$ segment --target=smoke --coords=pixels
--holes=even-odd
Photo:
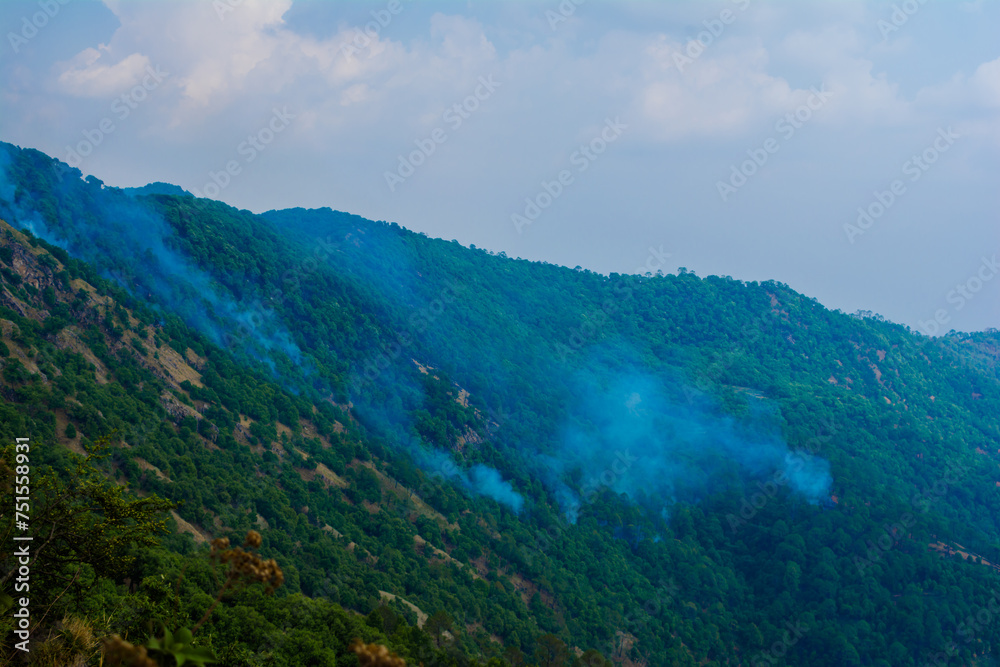
[[[513,489],[511,484],[503,479],[497,470],[481,464],[477,464],[471,468],[462,483],[468,488],[477,493],[493,499],[502,504],[506,505],[516,513],[520,512],[523,506],[523,497]]]
[[[411,417],[402,407],[402,403],[376,403],[362,395],[352,395],[353,411],[366,426],[392,441],[396,448],[408,453],[417,465],[433,478],[446,480],[469,494],[487,497],[509,508],[516,514],[520,513],[524,505],[524,499],[496,469],[483,464],[475,464],[467,468],[462,467],[448,451],[427,444],[410,433]],[[389,375],[392,380],[392,391],[398,396],[412,396],[411,400],[419,400],[423,395],[423,390],[404,375]]]
[[[490,467],[480,464],[475,465],[468,469],[461,469],[450,454],[440,449],[424,446],[410,439],[406,448],[418,466],[430,474],[430,477],[446,480],[471,494],[485,496],[509,508],[515,513],[520,513],[524,504],[524,498],[513,489],[512,485],[503,479],[498,471]]]
[[[0,143],[0,202],[13,202],[15,197],[16,189],[14,185],[7,176],[8,170],[11,164],[11,156],[9,151],[6,146]]]
[[[827,461],[794,456],[780,437],[763,404],[753,418],[734,420],[705,405],[686,400],[680,380],[650,371],[648,363],[622,363],[621,358],[639,359],[619,350],[609,358],[580,356],[586,371],[548,386],[532,386],[539,396],[524,403],[549,407],[534,429],[513,424],[503,447],[512,471],[524,465],[547,487],[568,520],[572,522],[604,490],[624,495],[631,501],[666,513],[675,502],[695,502],[714,492],[782,471],[791,491],[814,503],[827,496],[831,480]],[[487,378],[486,385],[506,388],[513,379],[500,350],[482,350],[465,315],[469,309],[451,305],[468,296],[447,282],[448,273],[422,263],[419,248],[402,230],[334,212],[293,210],[266,214],[266,219],[303,239],[322,237],[324,247],[333,247],[340,276],[353,283],[378,313],[383,329],[357,343],[349,389],[358,416],[433,476],[440,475],[468,493],[488,497],[519,513],[525,500],[494,468],[479,464],[463,468],[448,451],[427,446],[412,435],[412,414],[425,402],[423,388],[413,381],[411,358],[429,357],[449,363],[467,376]],[[0,165],[0,212],[98,268],[141,298],[158,303],[218,344],[226,344],[284,373],[303,373],[290,364],[308,363],[276,312],[234,298],[237,287],[226,288],[177,249],[180,241],[148,200],[104,185],[74,169],[34,200],[22,194],[15,204],[19,184],[37,194],[51,160],[23,150],[12,164],[15,148],[3,144]],[[537,347],[535,371],[541,379],[552,360],[544,346]],[[553,442],[539,456],[539,440]]]
[[[524,500],[502,476],[497,470],[482,464],[476,464],[464,469],[449,452],[424,442],[412,432],[413,422],[404,406],[404,402],[422,401],[424,397],[423,389],[405,375],[390,375],[394,400],[381,402],[369,399],[363,395],[352,395],[353,413],[368,429],[390,441],[396,449],[406,453],[431,479],[446,481],[453,484],[469,495],[485,496],[509,508],[515,513],[520,513],[524,505]]]
[[[348,276],[373,299],[386,304],[385,313],[404,313],[396,322],[388,321],[388,338],[368,341],[367,347],[359,349],[360,359],[354,364],[348,389],[354,412],[368,428],[386,438],[413,458],[416,464],[433,478],[446,480],[469,494],[487,497],[520,514],[525,500],[494,468],[479,463],[463,469],[448,451],[426,445],[411,435],[412,412],[425,406],[426,398],[423,388],[413,379],[416,372],[411,357],[422,358],[427,350],[441,350],[450,338],[444,327],[452,304],[460,297],[461,286],[445,279],[443,287],[422,277],[419,268],[419,258],[414,247],[407,244],[401,229],[373,224],[359,217],[326,209],[313,210],[291,209],[264,213],[264,217],[279,227],[306,239],[324,239],[325,247],[332,247],[343,275]]]
[[[581,401],[570,411],[554,451],[540,460],[543,477],[569,523],[575,523],[582,507],[606,490],[627,496],[631,501],[667,510],[677,501],[694,502],[718,490],[780,471],[786,474],[790,490],[813,504],[828,496],[832,480],[827,461],[813,457],[802,457],[788,450],[762,405],[752,419],[738,421],[712,411],[707,404],[692,403],[682,398],[682,385],[675,380],[666,385],[663,380],[638,372],[620,372],[602,379],[592,373],[578,376],[573,390]]]
[[[582,357],[592,374],[554,383],[555,387],[536,386],[537,395],[524,403],[538,405],[553,397],[552,410],[563,405],[562,426],[524,431],[512,424],[507,439],[510,469],[526,466],[545,486],[570,522],[603,490],[626,495],[631,501],[655,505],[658,511],[681,500],[695,501],[714,491],[783,469],[789,476],[789,487],[811,500],[820,499],[830,483],[826,462],[794,460],[764,415],[742,424],[715,413],[708,405],[691,405],[681,393],[682,382],[639,371],[622,373],[620,359],[639,359],[623,349],[603,357],[608,350],[594,350]],[[385,311],[406,313],[409,319],[395,324],[397,331],[365,352],[355,368],[351,397],[358,411],[367,415],[380,433],[394,433],[393,441],[406,442],[411,411],[422,408],[423,390],[408,377],[414,372],[410,359],[427,357],[452,364],[466,378],[487,377],[491,386],[504,387],[515,379],[507,373],[501,350],[483,350],[468,338],[471,320],[453,321],[452,299],[482,299],[482,294],[465,294],[461,288],[437,292],[453,275],[422,260],[421,248],[399,229],[328,210],[307,211],[299,209],[264,214],[273,223],[308,237],[325,237],[338,248],[338,267],[390,305]],[[516,509],[523,499],[493,469],[462,471],[447,452],[435,450],[413,455],[423,469],[450,479],[469,492],[485,495]],[[546,376],[547,353],[539,348],[535,368],[538,380]],[[539,455],[539,441],[556,442]],[[454,309],[464,317],[470,312],[466,303]],[[480,319],[478,326],[490,326],[495,323]],[[646,363],[632,363],[633,367],[647,369]]]
[[[4,143],[0,148],[0,215],[95,267],[104,277],[112,279],[139,298],[176,315],[219,347],[228,347],[268,366],[275,375],[310,376],[310,365],[275,312],[259,304],[240,302],[218,281],[173,246],[179,241],[162,216],[140,195],[173,190],[163,184],[128,190],[104,187],[96,178],[82,179],[81,173],[34,151],[23,151]],[[462,470],[447,452],[425,447],[404,432],[397,432],[396,444],[409,452],[425,469],[436,472],[469,493],[483,495],[519,512],[524,500],[494,469],[481,464]],[[374,240],[383,252],[365,253],[368,265],[362,274],[384,297],[396,303],[421,300],[411,288],[415,271],[409,266],[407,250],[391,237]],[[362,399],[358,408],[380,426],[407,423],[402,406]],[[412,394],[415,401],[423,400],[420,388],[408,385],[405,374],[391,373],[391,391]],[[415,321],[433,323],[437,299],[429,301],[430,313]],[[28,192],[27,183],[32,189],[15,202],[19,186]],[[53,199],[58,203],[56,216],[47,205]],[[282,362],[282,372],[277,371],[283,357],[295,366]],[[295,389],[295,383],[285,382],[286,389]],[[397,429],[381,428],[387,434]],[[48,170],[57,176],[54,182]]]
[[[65,249],[73,256],[94,266],[102,276],[113,280],[134,295],[180,317],[185,323],[200,332],[216,345],[228,347],[266,365],[276,372],[276,360],[282,355],[298,366],[302,361],[302,353],[273,311],[239,302],[209,274],[171,246],[176,240],[173,232],[152,205],[115,188],[105,188],[96,178],[82,179],[78,170],[72,170],[56,160],[47,162],[58,178],[48,191],[37,186],[53,182],[51,178],[37,178],[47,170],[39,166],[40,158],[21,159],[16,166],[11,159],[12,146],[4,145],[0,156],[0,213],[13,224],[29,230],[36,236]],[[27,190],[25,182],[31,183],[35,189]],[[19,186],[21,196],[14,202]]]

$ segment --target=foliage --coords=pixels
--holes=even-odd
[[[655,665],[772,662],[776,645],[790,665],[921,664],[945,653],[966,664],[996,655],[1000,624],[978,622],[990,608],[1000,558],[1000,510],[994,461],[1000,439],[1000,336],[994,331],[930,339],[884,320],[831,311],[782,284],[693,275],[606,276],[496,255],[338,212],[291,210],[259,215],[176,194],[133,196],[68,175],[59,181],[46,155],[10,149],[15,197],[5,215],[36,216],[49,235],[89,261],[74,260],[56,245],[7,230],[0,241],[3,262],[0,436],[87,447],[102,434],[118,429],[106,457],[92,461],[103,477],[170,501],[190,528],[152,547],[134,527],[156,523],[104,511],[98,502],[56,531],[68,539],[92,525],[99,530],[68,551],[75,562],[57,563],[39,599],[56,601],[47,622],[77,614],[105,635],[135,636],[146,619],[193,628],[223,586],[190,531],[238,536],[258,527],[286,581],[273,597],[254,586],[221,597],[199,633],[224,664],[353,664],[352,642],[380,645],[413,664],[600,664],[607,659]],[[830,497],[810,504],[764,471],[754,477],[721,465],[717,483],[671,498],[620,494],[605,484],[585,493],[581,469],[547,469],[568,429],[593,433],[600,418],[584,408],[589,387],[606,385],[627,371],[656,379],[677,405],[696,405],[740,433],[767,428],[791,449],[829,460],[834,481]],[[132,206],[164,222],[164,244],[209,277],[219,305],[204,321],[174,304],[193,293],[190,285],[150,285],[129,246],[98,228]],[[460,468],[493,467],[527,500],[521,514],[448,482],[456,473],[419,457],[433,446]],[[575,522],[568,521],[552,478],[585,499]],[[53,470],[74,470],[68,450],[52,445],[40,454]],[[231,313],[262,313],[261,327],[239,334]],[[401,599],[433,614],[422,629]],[[192,370],[183,380],[170,374],[184,362]],[[128,503],[106,491],[105,503]]]

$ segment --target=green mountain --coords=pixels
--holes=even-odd
[[[218,588],[206,559],[209,539],[262,532],[261,554],[279,564],[285,581],[272,597],[253,585],[226,595],[194,636],[230,664],[356,664],[351,639],[382,642],[412,664],[649,665],[867,665],[992,664],[996,656],[1000,519],[1000,334],[994,331],[929,338],[875,315],[834,312],[778,282],[751,283],[690,273],[607,276],[507,257],[331,210],[240,211],[163,184],[121,191],[34,151],[3,144],[0,151],[0,256],[4,443],[29,434],[54,480],[101,479],[168,516],[169,531],[154,545],[152,523],[126,518],[107,528],[122,561],[112,568],[83,547],[39,576],[36,609],[50,609],[33,634],[65,652],[72,623],[85,623],[92,635],[150,636],[146,620],[187,628],[199,622]],[[73,467],[104,437],[108,442],[86,475]],[[5,535],[15,518],[3,509]],[[1,577],[15,566],[8,551]]]

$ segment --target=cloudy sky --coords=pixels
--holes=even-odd
[[[255,0],[178,1],[6,0],[0,4],[0,139],[44,151],[118,187],[162,181],[257,212],[274,208],[327,206],[515,256],[608,272],[687,269],[748,280],[777,279],[833,308],[870,310],[927,332],[1000,326],[1000,2],[774,2],[734,0],[715,2],[508,1],[502,2]]]

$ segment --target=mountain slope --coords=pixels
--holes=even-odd
[[[254,526],[256,513],[271,527],[303,593],[332,599],[367,613],[385,590],[430,613],[443,608],[464,625],[467,651],[499,655],[495,641],[533,653],[543,633],[638,664],[749,664],[787,651],[789,664],[916,664],[952,646],[965,663],[992,653],[998,629],[966,620],[988,604],[996,568],[949,554],[949,548],[1000,563],[996,459],[1000,446],[997,332],[929,339],[886,321],[834,312],[782,285],[692,275],[605,276],[494,255],[334,211],[277,210],[260,216],[158,188],[128,193],[76,175],[39,153],[8,147],[1,211],[129,289],[119,299],[147,315],[94,315],[109,354],[138,354],[136,364],[155,375],[157,366],[132,342],[149,349],[157,334],[133,331],[131,318],[160,326],[160,342],[176,348],[155,392],[146,390],[148,413],[177,420],[155,443],[128,453],[127,474],[164,497],[187,500],[179,515],[200,531]],[[77,402],[119,419],[80,421],[88,437],[137,422],[97,394]],[[15,300],[54,346],[69,335],[28,295]],[[70,305],[78,297],[58,292],[55,300]],[[351,574],[330,587],[331,572]]]

